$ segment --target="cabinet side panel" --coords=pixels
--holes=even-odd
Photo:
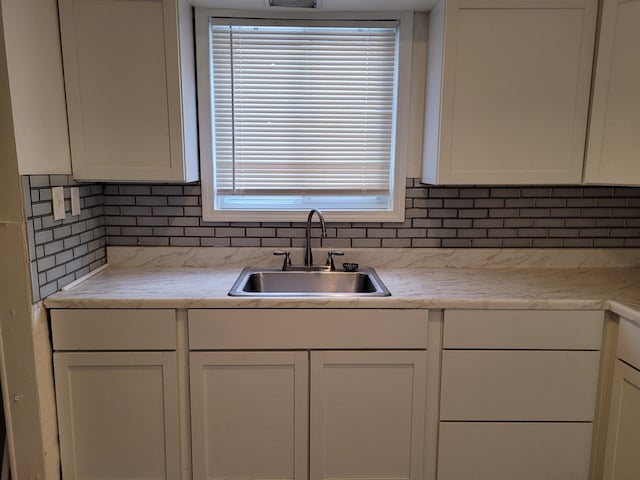
[[[438,169],[440,152],[440,140],[441,102],[443,75],[444,38],[445,26],[445,0],[440,0],[429,13],[427,69],[426,74],[425,119],[425,131],[423,145],[423,156],[422,181],[426,183],[437,183],[439,179],[439,173]]]
[[[589,139],[586,162],[585,181],[592,182],[634,184],[640,183],[640,164],[637,160],[640,153],[640,138],[637,127],[640,123],[640,57],[637,52],[640,41],[640,0],[612,1],[604,2],[599,49],[597,58]]]
[[[631,365],[637,369],[640,369],[640,326],[628,320],[621,318],[620,322],[620,326],[618,334],[618,357]]]
[[[180,127],[183,152],[180,153],[184,156],[184,179],[189,182],[199,180],[199,173],[198,130],[196,96],[196,79],[195,52],[193,18],[193,9],[189,0],[178,0],[179,44],[180,73],[182,109]]]
[[[607,443],[605,470],[605,480],[631,480],[637,478],[640,467],[640,457],[637,451],[637,447],[640,440],[640,371],[634,369],[618,360],[615,367],[613,387],[612,406]]]
[[[10,80],[12,109],[20,174],[70,174],[71,170],[68,129],[61,61],[60,40],[57,6],[55,1],[33,2],[16,0],[2,2],[4,25],[8,71]]]

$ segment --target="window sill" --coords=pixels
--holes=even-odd
[[[203,211],[203,221],[222,222],[305,222],[309,211],[271,211],[267,212],[261,211],[211,211],[209,212]],[[326,221],[331,222],[401,222],[405,221],[404,207],[400,211],[376,212],[357,211],[349,212],[341,212],[326,210],[322,211]]]

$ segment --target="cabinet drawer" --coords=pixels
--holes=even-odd
[[[617,357],[621,359],[638,369],[640,369],[640,326],[626,319],[622,318],[620,322],[618,337]]]
[[[550,479],[583,480],[588,479],[592,429],[592,424],[588,423],[440,423],[438,466],[438,480],[474,479],[479,480],[529,480]]]
[[[445,310],[443,347],[449,349],[540,349],[563,350],[600,350],[601,346],[604,315],[604,311],[516,310]]]
[[[101,310],[87,309],[56,309],[51,311],[51,316],[53,343],[54,350],[101,350],[105,351],[116,350],[176,350],[176,319],[174,310],[144,310],[110,309]]]
[[[599,364],[599,352],[545,351],[444,351],[442,367],[441,420],[474,421],[592,421],[594,416]]]
[[[378,348],[409,349],[425,349],[427,345],[427,310],[321,309],[217,309],[213,310],[188,310],[189,330],[189,345],[191,350],[232,349],[248,350],[255,349],[310,349],[318,348],[341,349]]]

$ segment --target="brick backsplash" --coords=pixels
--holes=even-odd
[[[487,248],[560,247],[573,248],[608,247],[640,247],[640,188],[587,186],[457,186],[435,187],[421,184],[418,179],[407,179],[406,220],[401,223],[329,223],[328,238],[323,241],[323,246],[340,248],[393,247],[482,247]],[[287,222],[206,222],[202,220],[200,186],[196,184],[182,185],[104,184],[104,206],[106,233],[110,245],[262,247],[301,247],[304,241],[304,224]]]
[[[23,177],[34,298],[36,302],[107,262],[105,245],[263,247],[303,247],[305,233],[304,224],[296,222],[206,222],[202,220],[200,185],[74,183],[69,175],[35,175]],[[407,179],[405,222],[328,223],[328,238],[323,240],[323,246],[337,248],[419,247],[436,248],[476,247],[481,248],[537,247],[584,248],[640,247],[640,187],[568,186],[429,186],[421,184],[418,179]],[[80,188],[82,212],[79,217],[70,217],[69,189],[65,188],[67,217],[61,221],[52,220],[51,186],[72,186]],[[319,244],[317,228],[313,243]]]
[[[106,239],[102,184],[76,184],[68,175],[34,175],[22,177],[32,285],[33,301],[35,303],[91,271],[106,263]],[[67,214],[65,219],[57,221],[53,219],[51,196],[51,188],[55,186],[63,186],[65,190],[65,209]],[[79,216],[70,216],[70,185],[79,187],[81,211]]]

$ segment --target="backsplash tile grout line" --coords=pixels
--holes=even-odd
[[[421,185],[418,179],[407,179],[406,222],[395,223],[357,222],[330,225],[325,246],[341,248],[396,248],[419,247],[471,248],[552,247],[557,248],[640,247],[640,189],[628,187],[556,186],[456,186],[438,187]],[[133,245],[255,247],[299,247],[303,244],[304,224],[288,222],[203,222],[202,217],[199,185],[170,186],[156,185],[106,185],[104,192],[108,244],[127,246]]]
[[[304,224],[297,222],[206,222],[202,220],[201,189],[200,184],[125,184],[75,183],[69,175],[33,175],[23,177],[31,267],[34,277],[34,303],[106,262],[106,245],[121,246],[240,247],[298,248],[304,245]],[[328,238],[323,241],[323,247],[332,248],[609,248],[640,247],[640,187],[566,186],[427,186],[410,177],[407,181],[405,222],[344,222],[328,224]],[[83,211],[81,217],[68,217],[60,222],[53,221],[51,210],[51,186],[65,186],[67,209],[69,213],[69,186],[79,186]],[[319,246],[318,229],[314,228],[314,244]]]
[[[32,274],[32,286],[33,302],[35,303],[95,269],[106,263],[106,234],[104,210],[103,188],[101,184],[76,184],[69,175],[34,175],[23,177],[23,184],[27,222],[30,267]],[[67,214],[65,219],[57,221],[53,219],[50,188],[55,186],[63,186],[65,190],[65,209]],[[81,214],[75,217],[70,215],[70,186],[79,187]]]

